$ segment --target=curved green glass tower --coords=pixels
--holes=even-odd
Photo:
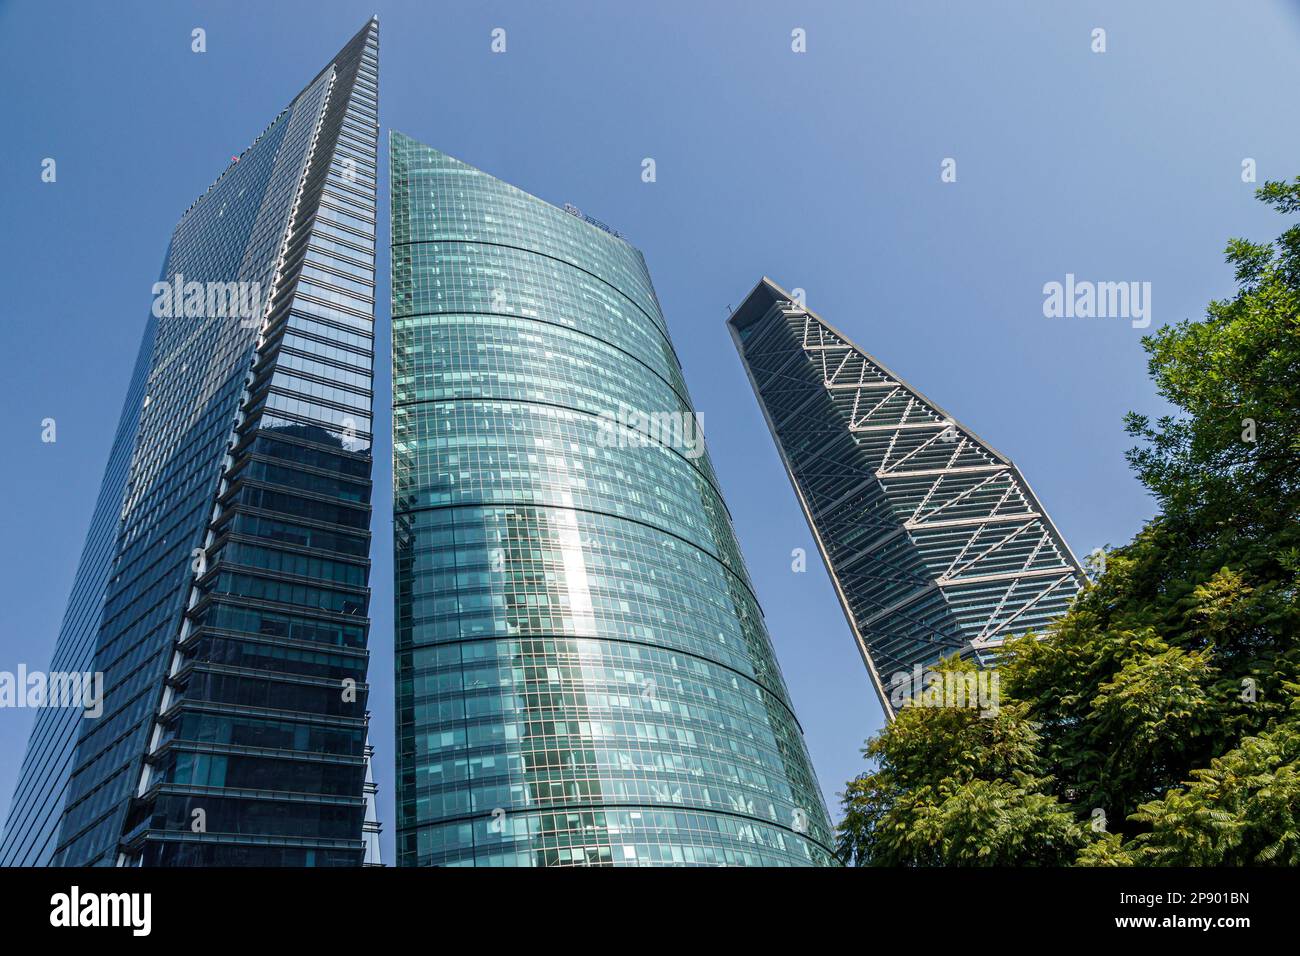
[[[831,863],[831,831],[817,784],[695,417],[643,257],[622,238],[572,209],[562,210],[396,132],[391,136],[399,865],[803,865]]]

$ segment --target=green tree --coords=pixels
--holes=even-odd
[[[1126,842],[1118,834],[1085,847],[1078,862],[1088,865],[1300,865],[1300,724],[1289,720],[1260,735],[1247,737],[1234,750],[1211,760],[1209,768],[1191,770],[1192,782],[1166,792],[1162,799],[1143,803],[1132,816],[1133,821],[1147,828]],[[1300,686],[1291,685],[1289,693],[1300,694]]]
[[[1070,861],[1087,838],[1071,811],[1048,792],[1052,781],[1041,773],[1038,734],[1026,716],[1025,704],[1000,705],[993,714],[970,708],[916,706],[903,708],[888,731],[870,740],[864,752],[879,768],[850,782],[844,801],[846,816],[840,827],[839,853],[847,862],[875,865],[956,865],[1059,864]],[[937,672],[974,673],[975,665],[952,658],[939,663]]]
[[[1139,441],[1127,458],[1161,509],[1131,542],[1108,553],[1104,572],[1043,639],[1031,634],[1008,643],[999,660],[1003,712],[990,727],[970,713],[907,707],[864,751],[877,768],[848,785],[840,834],[845,861],[917,865],[977,863],[1037,864],[1077,859],[1085,864],[1220,865],[1300,862],[1295,811],[1300,763],[1300,521],[1300,226],[1291,226],[1273,243],[1229,242],[1226,258],[1237,270],[1234,297],[1211,303],[1204,319],[1167,326],[1143,340],[1156,390],[1177,410],[1156,420],[1130,413],[1125,428]],[[1299,179],[1262,186],[1258,197],[1285,215],[1300,212]],[[1088,824],[1100,818],[1109,832],[1096,833]]]

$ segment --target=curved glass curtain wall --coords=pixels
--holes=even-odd
[[[829,821],[709,459],[675,443],[623,441],[602,426],[602,412],[691,413],[690,400],[641,254],[622,239],[398,133],[391,137],[393,217],[394,450],[396,579],[399,863],[403,865],[803,865],[831,863]]]

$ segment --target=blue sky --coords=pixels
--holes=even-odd
[[[381,121],[555,203],[571,202],[621,231],[646,253],[828,802],[862,766],[858,748],[883,718],[726,330],[724,319],[762,274],[806,291],[809,305],[1018,463],[1077,554],[1128,540],[1154,509],[1124,463],[1123,413],[1162,410],[1146,376],[1139,331],[1122,319],[1045,319],[1042,286],[1072,273],[1083,280],[1151,282],[1154,326],[1194,317],[1233,288],[1221,251],[1229,235],[1271,239],[1282,227],[1240,178],[1243,158],[1255,159],[1260,181],[1300,174],[1300,125],[1278,118],[1300,80],[1300,16],[1294,3],[831,2],[473,3],[322,2],[77,4],[0,1],[0,109],[6,136],[0,155],[0,347],[7,358],[0,431],[7,453],[0,475],[0,670],[47,667],[167,240],[179,215],[374,11],[381,15]],[[386,856],[393,859],[390,468],[377,456],[372,682]],[[6,812],[34,714],[0,709],[0,820]],[[386,378],[377,382],[376,433],[389,429]],[[377,333],[381,372],[388,339],[386,278]],[[43,418],[58,420],[58,443],[40,442]],[[58,182],[41,183],[42,158],[57,159]],[[791,572],[791,549],[808,550],[808,572]],[[507,53],[490,53],[490,31],[506,29]],[[207,30],[207,53],[190,52],[192,28]],[[792,29],[807,30],[807,53],[791,52]],[[955,158],[957,182],[940,182],[940,163]],[[1107,52],[1092,53],[1091,32],[1106,29]],[[645,157],[656,160],[657,182],[640,180]]]

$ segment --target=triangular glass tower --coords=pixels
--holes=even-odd
[[[50,670],[95,675],[103,690],[99,709],[47,708],[39,712],[0,848],[0,865],[361,865],[365,852],[368,601],[377,110],[377,21],[371,19],[184,214],[172,237]]]
[[[900,678],[955,652],[982,662],[1009,636],[1043,628],[1066,608],[1085,578],[1082,569],[1025,480],[1012,462],[774,283],[764,277],[729,320],[729,328],[887,715]]]

